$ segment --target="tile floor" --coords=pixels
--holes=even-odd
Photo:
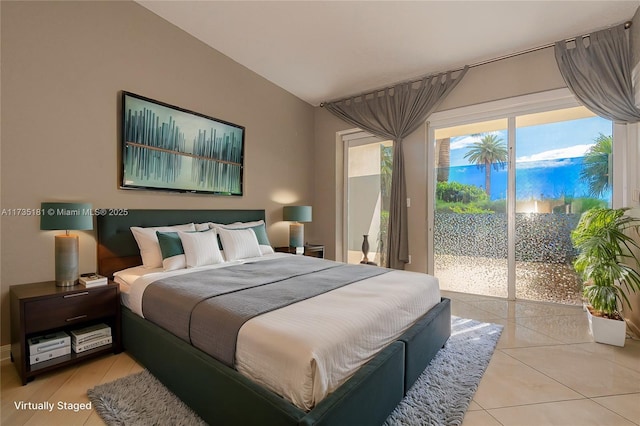
[[[502,336],[463,422],[463,426],[484,426],[501,425],[506,426],[547,425],[586,426],[640,425],[640,340],[627,339],[624,348],[594,343],[589,334],[586,316],[582,308],[537,302],[510,302],[505,300],[454,292],[443,292],[444,296],[452,299],[452,315],[505,325]]]
[[[556,426],[596,426],[640,425],[640,341],[628,339],[624,348],[593,343],[589,334],[586,316],[581,308],[535,302],[509,302],[505,300],[459,293],[443,292],[445,296],[452,299],[452,313],[458,316],[501,324],[505,327],[493,357],[464,419],[463,426]],[[104,424],[95,412],[58,412],[52,413],[21,411],[14,409],[14,400],[38,401],[42,400],[87,402],[86,390],[100,383],[105,383],[138,371],[142,368],[124,352],[116,356],[103,357],[39,377],[27,386],[21,386],[14,366],[7,359],[2,362],[0,425],[99,425]]]

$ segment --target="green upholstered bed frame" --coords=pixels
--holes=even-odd
[[[345,383],[307,413],[292,404],[161,328],[135,314],[126,308],[122,308],[122,332],[124,349],[128,352],[209,424],[232,425],[374,425],[383,423],[433,357],[450,336],[450,300],[443,299],[404,334],[361,368]],[[196,222],[209,222],[225,223],[265,219],[264,210],[130,210],[126,216],[98,216],[98,271],[103,275],[111,276],[117,270],[141,264],[138,248],[129,230],[129,226],[157,226]]]

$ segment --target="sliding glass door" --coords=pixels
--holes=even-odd
[[[516,118],[515,138],[516,142],[515,184],[515,257],[516,261],[515,286],[516,298],[572,304],[582,304],[581,283],[572,265],[575,253],[570,238],[571,231],[575,228],[582,212],[593,207],[606,207],[611,205],[612,189],[610,166],[612,158],[612,123],[591,113],[583,107],[577,107],[520,116]]]
[[[612,189],[611,175],[612,143],[612,122],[595,116],[583,107],[553,109],[537,113],[508,116],[496,120],[471,122],[435,129],[433,240],[433,274],[440,278],[441,289],[492,296],[575,304],[581,304],[580,283],[572,266],[575,253],[569,238],[582,212],[593,207],[611,205]]]
[[[436,173],[434,228],[434,275],[439,277],[441,289],[501,297],[507,297],[508,280],[507,213],[506,207],[507,187],[507,119],[496,120],[446,128],[436,130]]]

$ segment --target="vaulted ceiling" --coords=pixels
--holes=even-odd
[[[640,1],[344,1],[241,1],[137,0],[143,6],[241,64],[312,105],[425,75],[459,68],[466,64],[471,64],[540,46],[605,28],[631,19]]]

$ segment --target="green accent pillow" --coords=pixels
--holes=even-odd
[[[255,232],[258,242],[261,245],[266,245],[270,246],[271,245],[267,235],[266,228],[265,224],[262,224],[248,228],[253,229],[254,233]]]
[[[157,238],[159,243],[162,256],[162,260],[163,270],[168,271],[186,268],[186,259],[183,246],[180,238],[178,232],[166,232],[156,231]]]
[[[182,254],[184,254],[184,249],[181,241],[177,232],[164,232],[158,231],[156,232],[159,243],[163,259]]]

